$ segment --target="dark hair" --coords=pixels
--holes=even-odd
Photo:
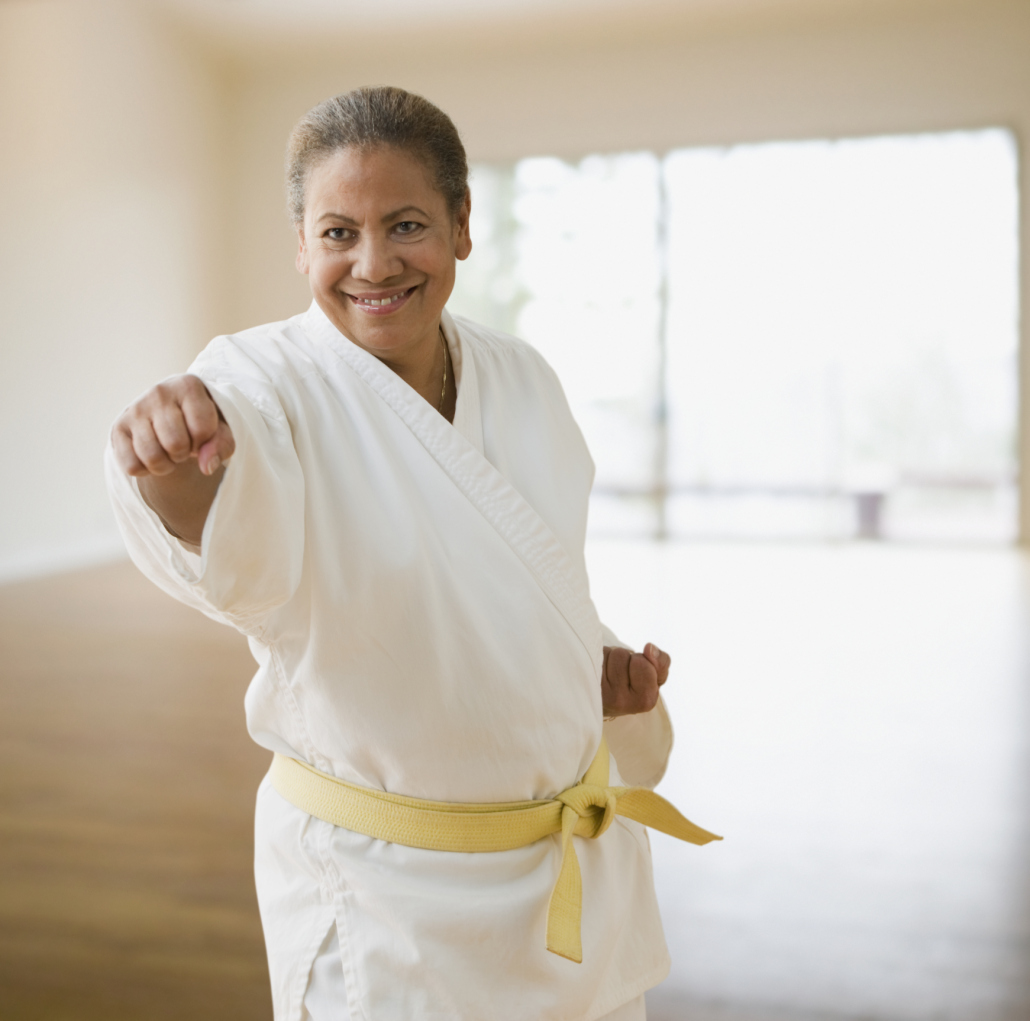
[[[324,101],[313,108],[300,120],[291,133],[286,154],[286,184],[289,215],[295,226],[303,222],[306,181],[313,168],[334,152],[353,147],[367,151],[382,146],[390,146],[413,154],[428,165],[434,184],[444,197],[452,214],[457,213],[468,191],[468,165],[465,151],[456,128],[448,116],[423,97],[393,87],[378,86],[359,88]]]

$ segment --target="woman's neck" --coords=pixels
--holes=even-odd
[[[394,360],[380,356],[376,356],[417,392],[433,407],[452,420],[456,401],[456,390],[450,358],[442,330],[438,330],[428,352],[423,345],[418,357],[412,357],[402,360]]]

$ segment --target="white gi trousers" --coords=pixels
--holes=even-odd
[[[349,1021],[349,1016],[337,929],[334,923],[330,928],[313,964],[307,989],[304,996],[301,1021]],[[645,998],[642,994],[597,1021],[646,1021]]]

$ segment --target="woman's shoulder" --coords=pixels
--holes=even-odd
[[[470,339],[477,349],[517,357],[540,357],[534,348],[525,341],[513,335],[477,322],[459,314],[448,313],[464,339]]]
[[[471,348],[479,370],[487,371],[494,369],[506,375],[513,373],[538,378],[542,381],[557,384],[558,380],[554,371],[537,349],[521,338],[471,320],[463,316],[452,314],[452,318],[464,342]]]
[[[289,319],[260,325],[229,334],[220,335],[211,340],[195,359],[188,371],[214,386],[232,386],[259,404],[280,405],[294,382],[308,375],[322,372],[314,360],[302,323],[301,315]]]
[[[310,354],[304,350],[301,316],[295,316],[289,319],[255,326],[237,332],[217,336],[203,349],[194,362],[195,366],[252,376],[274,378],[277,372],[288,365],[311,365]]]

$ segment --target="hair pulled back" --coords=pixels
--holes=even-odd
[[[295,126],[290,136],[286,156],[286,183],[289,215],[295,227],[303,223],[306,182],[311,172],[319,163],[339,150],[351,148],[368,151],[385,145],[405,151],[426,163],[434,184],[444,197],[452,214],[457,213],[468,191],[468,166],[465,151],[456,128],[449,117],[425,98],[395,87],[378,86],[360,88],[323,101],[309,111]]]

